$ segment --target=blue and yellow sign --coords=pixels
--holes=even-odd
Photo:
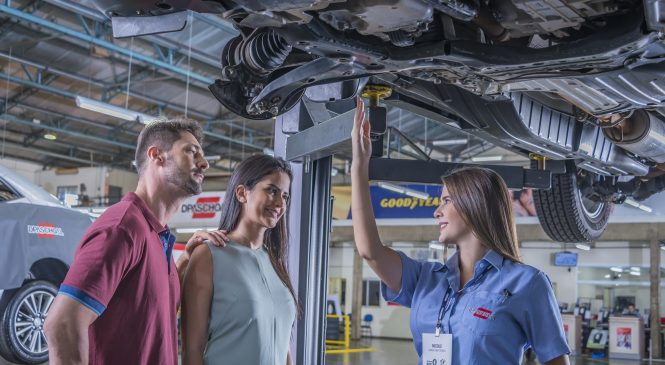
[[[426,192],[430,197],[426,199],[422,199],[391,191],[378,186],[371,186],[370,191],[374,212],[377,219],[386,218],[394,218],[398,219],[409,218],[432,218],[435,210],[438,205],[442,189],[442,185],[404,185],[410,189],[422,192]],[[351,212],[349,208],[347,216],[341,219],[351,219]]]

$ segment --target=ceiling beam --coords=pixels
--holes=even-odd
[[[30,153],[34,153],[57,158],[63,160],[79,163],[88,166],[108,165],[97,162],[93,160],[87,160],[54,152],[33,147],[25,147],[18,143],[13,142],[4,140],[3,144],[7,147],[12,149]]]
[[[71,92],[50,86],[40,84],[36,82],[16,77],[0,72],[0,79],[4,79],[15,83],[32,87],[64,97],[72,99],[75,99],[77,95]],[[232,143],[236,145],[243,146],[258,151],[263,151],[266,146],[257,145],[252,143],[245,142],[245,141],[230,137],[211,131],[204,131],[204,135],[214,138]]]
[[[155,67],[158,69],[168,71],[180,76],[200,82],[206,85],[210,85],[215,81],[211,78],[203,75],[171,64],[117,45],[111,42],[75,30],[47,20],[33,15],[12,7],[0,4],[0,12],[18,20],[24,21],[66,36],[75,39],[92,44],[107,50],[136,60]]]
[[[29,66],[35,68],[39,71],[46,72],[84,83],[96,86],[103,90],[109,90],[112,85],[99,80],[70,72],[20,57],[14,55],[10,55],[4,52],[0,52],[0,56],[24,66]],[[186,112],[196,118],[204,119],[203,122],[208,122],[216,120],[215,116],[206,114],[192,109],[187,110],[183,107],[169,102],[130,90],[129,95],[140,100],[150,103],[155,104],[159,107],[173,110],[183,114]],[[257,135],[273,136],[269,133],[265,133],[251,128],[247,128],[240,126],[236,127],[243,128],[247,131]],[[227,122],[233,123],[232,120]],[[34,82],[34,80],[26,80]],[[33,86],[31,85],[23,85],[26,86]]]
[[[5,113],[0,115],[1,118],[13,123],[26,126],[33,128],[38,128],[85,139],[122,148],[133,150],[135,150],[135,145],[121,142],[88,134],[78,132],[44,124],[35,124],[34,122],[25,120],[10,114]]]
[[[104,14],[97,10],[78,3],[66,0],[45,0],[46,3],[93,20],[100,23],[105,23],[110,20]],[[237,36],[239,33],[231,24],[221,19],[217,19],[213,16],[192,12],[191,14],[194,20],[201,21],[227,33],[229,38]],[[172,39],[159,35],[141,36],[141,38],[160,46],[168,48],[184,55],[189,56],[188,50],[187,46]],[[221,65],[218,57],[213,57],[206,53],[196,49],[191,49],[191,58],[215,68],[220,68]]]

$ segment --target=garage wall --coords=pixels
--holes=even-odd
[[[0,165],[4,166],[9,168],[31,181],[34,182],[36,181],[36,173],[41,170],[41,165],[36,164],[12,159],[5,158],[0,160]]]
[[[373,318],[372,330],[374,336],[391,338],[412,339],[409,327],[409,309],[401,306],[390,306],[381,298],[379,307],[367,306],[363,306],[361,315],[372,314]],[[354,251],[352,243],[346,243],[341,247],[331,247],[329,254],[329,261],[328,274],[329,278],[338,277],[346,278],[346,304],[341,306],[344,313],[348,313],[351,311],[352,299],[352,293],[353,259]],[[378,278],[367,264],[363,261],[363,278],[378,280]],[[411,254],[409,249],[402,249],[407,255]]]
[[[527,243],[521,250],[524,262],[545,272],[553,283],[558,303],[575,303],[578,297],[602,298],[603,286],[578,285],[578,269],[552,266],[551,257],[553,253],[561,251],[560,245],[548,242]],[[599,242],[600,247],[587,251],[569,249],[578,253],[578,264],[582,267],[636,266],[649,267],[649,247],[641,247],[643,243],[631,243],[631,248],[617,248],[617,246],[626,246],[627,242]],[[411,339],[409,324],[409,309],[396,306],[390,306],[381,298],[379,307],[363,306],[362,315],[370,313],[374,316],[373,332],[374,336]],[[341,309],[346,313],[350,312],[352,303],[353,243],[349,242],[330,247],[328,277],[341,277],[346,279],[346,302]],[[636,306],[642,310],[649,307],[649,287],[618,287],[614,289],[614,296],[631,295],[637,298]],[[399,249],[411,257],[420,256],[419,251],[430,251],[421,243],[406,248],[406,243],[400,243]],[[363,262],[363,279],[379,279],[368,266]],[[665,303],[665,290],[661,290],[661,303]],[[665,263],[665,251],[661,251],[661,261]],[[661,307],[661,316],[665,316],[665,306]],[[449,250],[449,256],[453,254],[455,250]]]
[[[121,187],[123,195],[129,192],[135,191],[138,181],[138,174],[135,172],[123,170],[113,169],[108,168],[108,176],[106,184]]]
[[[90,167],[86,168],[79,168],[73,173],[64,174],[58,173],[59,170],[54,169],[36,172],[36,182],[50,193],[57,196],[57,186],[78,186],[82,183],[86,185],[87,194],[93,201],[98,201],[98,198],[104,196],[104,185],[108,175],[108,167]]]
[[[587,279],[580,277],[578,268],[572,268],[569,273],[567,268],[553,266],[550,260],[551,254],[561,251],[559,244],[547,243],[534,243],[541,246],[550,244],[554,248],[533,248],[523,247],[521,250],[525,263],[535,266],[544,271],[555,285],[555,293],[560,303],[575,303],[579,297],[590,298],[603,298],[603,288],[608,287],[613,288],[614,296],[636,296],[636,305],[642,312],[644,308],[649,308],[649,286],[637,287],[638,284],[627,286],[618,286],[610,280],[602,280],[598,283],[593,285],[585,284],[578,284],[578,279]],[[646,268],[650,266],[649,256],[650,252],[646,242],[597,242],[596,247],[588,251],[573,249],[568,250],[578,253],[578,267],[599,267],[608,268],[612,266],[626,267],[631,266]],[[661,303],[665,303],[665,290],[661,289]],[[648,285],[648,274],[642,277],[643,285]],[[661,262],[665,262],[665,251],[660,250]],[[661,316],[665,316],[665,306],[661,304]]]
[[[556,298],[559,303],[568,303],[575,302],[578,296],[577,289],[577,268],[570,268],[570,272],[567,267],[561,267],[553,266],[551,262],[551,254],[562,250],[558,249],[548,249],[532,248],[522,247],[521,252],[524,263],[533,266],[546,273],[553,284]]]

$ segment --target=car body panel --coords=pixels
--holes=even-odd
[[[3,269],[3,274],[0,278],[0,289],[11,289],[20,287],[26,278],[30,277],[30,269],[35,262],[47,258],[55,259],[69,266],[73,259],[75,250],[85,232],[92,222],[92,218],[88,215],[59,204],[59,201],[38,186],[7,168],[0,167],[0,179],[11,188],[23,196],[21,198],[0,203],[0,231],[2,235],[0,242],[0,265]]]

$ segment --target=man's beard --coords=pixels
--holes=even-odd
[[[199,195],[202,191],[202,183],[199,183],[192,178],[191,175],[193,173],[198,173],[203,174],[203,171],[200,169],[195,169],[188,171],[180,171],[173,161],[170,161],[169,172],[166,177],[166,181],[180,188],[189,195]]]

